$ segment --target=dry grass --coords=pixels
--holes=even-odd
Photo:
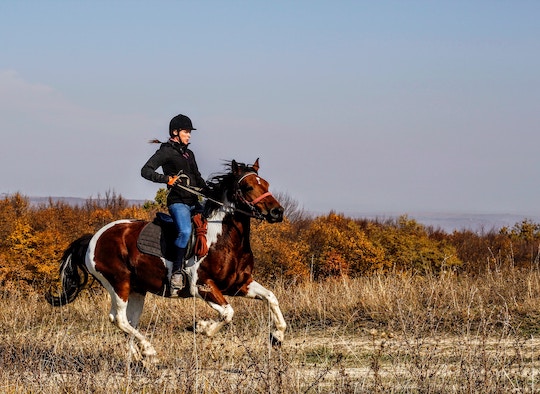
[[[141,323],[141,331],[151,338],[161,361],[149,369],[132,359],[129,350],[131,340],[108,322],[108,296],[98,288],[83,292],[73,304],[62,308],[51,308],[39,294],[6,287],[0,293],[0,393],[385,393],[469,393],[538,392],[540,388],[540,307],[540,274],[536,271],[525,272],[510,270],[506,272],[491,272],[481,277],[388,275],[288,286],[278,284],[273,288],[280,302],[289,326],[286,341],[280,349],[268,347],[269,321],[268,309],[262,302],[230,298],[236,314],[232,325],[212,339],[195,335],[186,329],[196,319],[215,316],[210,308],[196,300],[169,300],[149,295]]]

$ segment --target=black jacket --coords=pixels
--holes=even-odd
[[[168,142],[162,143],[160,147],[141,169],[141,174],[144,178],[157,183],[167,183],[169,176],[175,176],[182,170],[184,174],[188,176],[190,181],[189,185],[201,188],[206,188],[206,183],[199,172],[193,152],[185,145],[181,143],[177,143],[169,140]],[[198,200],[197,195],[193,194],[178,187],[175,187],[171,189],[167,198],[167,206],[176,203],[182,203],[190,205],[194,205]],[[156,172],[159,167],[163,169],[163,174]]]

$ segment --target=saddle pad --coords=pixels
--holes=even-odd
[[[163,257],[170,260],[174,257],[174,251],[173,246],[177,233],[172,220],[168,215],[159,212],[154,220],[143,227],[137,241],[137,246],[140,251],[144,253],[159,257]],[[197,257],[205,256],[208,250],[206,246],[206,221],[204,224],[200,214],[191,219],[193,226],[186,250],[185,259],[193,257],[195,250],[197,245]]]
[[[143,228],[141,232],[137,241],[137,247],[141,252],[159,257],[164,257],[164,252],[162,249],[162,230],[160,226],[152,222],[150,222]]]

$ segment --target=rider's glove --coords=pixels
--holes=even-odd
[[[172,187],[173,186],[176,184],[179,179],[179,176],[169,176],[169,180],[168,180],[167,184]]]

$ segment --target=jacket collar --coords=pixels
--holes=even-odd
[[[183,144],[182,142],[178,142],[174,141],[171,139],[169,139],[168,143],[176,150],[183,154],[187,149],[189,144]]]

